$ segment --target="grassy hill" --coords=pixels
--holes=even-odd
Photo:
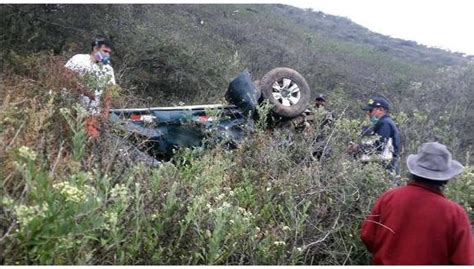
[[[186,93],[207,91],[218,92],[192,102],[208,102],[219,97],[229,79],[235,76],[236,71],[247,68],[258,77],[275,66],[290,66],[304,74],[313,89],[330,92],[337,85],[345,85],[345,91],[357,91],[363,94],[385,87],[395,91],[408,81],[427,79],[440,67],[465,65],[470,59],[458,53],[452,53],[419,45],[415,42],[391,38],[371,32],[347,19],[283,5],[96,5],[92,7],[85,5],[2,5],[2,34],[2,46],[7,54],[9,48],[25,52],[49,50],[68,56],[80,52],[87,52],[90,39],[96,36],[106,36],[113,40],[116,46],[113,64],[127,87],[131,82],[149,95],[176,91]],[[186,86],[196,82],[193,90]]]
[[[282,5],[0,5],[1,84],[0,93],[0,164],[1,195],[0,222],[0,262],[9,264],[369,264],[370,257],[358,236],[360,225],[377,196],[392,185],[381,164],[362,165],[344,152],[349,141],[356,139],[365,119],[359,108],[374,93],[389,97],[395,107],[393,115],[402,133],[402,162],[424,142],[436,140],[447,145],[466,166],[466,171],[446,189],[447,196],[463,206],[472,219],[474,215],[474,177],[472,165],[472,152],[474,125],[474,66],[473,57],[431,48],[374,33],[344,18]],[[155,105],[222,103],[228,82],[247,67],[257,79],[274,67],[287,66],[299,71],[307,80],[314,94],[325,93],[338,118],[326,141],[333,154],[319,161],[311,159],[310,146],[320,130],[314,129],[304,135],[281,129],[270,133],[261,125],[238,150],[228,151],[222,144],[210,149],[184,149],[177,151],[175,157],[158,168],[150,168],[136,161],[125,158],[110,135],[126,136],[110,126],[98,142],[87,138],[84,128],[85,114],[72,93],[77,86],[77,79],[66,75],[62,67],[67,59],[77,53],[88,53],[90,41],[97,36],[107,37],[115,43],[112,61],[120,88],[115,88],[114,103],[116,107]]]
[[[473,132],[474,113],[471,105],[473,101],[473,57],[418,45],[416,42],[390,38],[370,31],[344,18],[282,5],[58,5],[1,5],[1,39],[3,67],[15,67],[15,55],[29,55],[33,52],[50,51],[67,59],[75,53],[88,53],[90,40],[98,36],[109,37],[116,46],[112,61],[120,84],[130,94],[129,105],[151,104],[156,106],[183,103],[196,104],[224,102],[223,97],[229,81],[246,67],[257,80],[273,67],[288,66],[300,72],[307,80],[313,92],[328,94],[334,110],[346,110],[347,114],[356,117],[360,115],[359,107],[373,94],[385,95],[394,105],[394,111],[407,113],[411,119],[415,112],[430,115],[429,130],[433,129],[441,117],[451,115],[448,121],[451,129],[456,130],[457,144],[449,143],[457,148],[466,149],[474,142],[468,134]],[[428,130],[420,139],[444,139]]]

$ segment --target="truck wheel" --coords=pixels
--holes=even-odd
[[[304,77],[294,70],[289,68],[279,67],[270,71],[264,75],[259,84],[263,98],[269,100],[270,103],[274,105],[273,112],[280,116],[290,118],[300,115],[306,109],[309,104],[311,92],[308,85]]]

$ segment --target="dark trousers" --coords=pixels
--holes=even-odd
[[[400,186],[401,182],[400,181],[400,172],[399,157],[395,157],[387,164],[386,169],[392,174],[394,174],[393,181],[394,185]]]

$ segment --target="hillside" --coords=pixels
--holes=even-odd
[[[382,94],[391,100],[397,112],[404,112],[410,115],[416,111],[430,115],[431,123],[427,126],[434,126],[442,115],[455,113],[450,121],[451,127],[459,132],[457,147],[467,149],[473,142],[472,137],[464,135],[474,130],[473,93],[473,57],[418,45],[414,42],[391,38],[374,33],[344,18],[282,5],[26,5],[1,5],[1,40],[3,67],[14,61],[16,55],[28,55],[32,53],[49,51],[67,58],[77,53],[86,53],[93,37],[102,36],[110,38],[116,46],[112,61],[120,84],[134,97],[129,99],[130,105],[143,105],[144,101],[155,106],[181,103],[196,104],[224,102],[223,96],[229,82],[242,70],[248,68],[257,80],[273,67],[287,66],[299,71],[307,80],[314,93],[323,93],[329,95],[335,109],[345,109],[339,105],[348,106],[346,114],[360,116],[359,106],[372,94]],[[435,134],[429,132],[423,135],[423,139],[441,139]],[[440,110],[440,104],[445,108],[464,108],[456,111]]]
[[[447,145],[455,158],[465,165],[465,171],[445,189],[446,196],[458,203],[474,218],[474,175],[472,146],[474,142],[474,57],[432,48],[374,33],[344,18],[282,5],[21,5],[1,4],[0,9],[0,164],[0,206],[0,264],[92,264],[111,265],[134,264],[173,265],[178,264],[257,265],[357,265],[370,263],[370,256],[359,237],[360,225],[378,196],[394,185],[383,165],[378,163],[364,165],[347,153],[347,144],[360,141],[360,129],[368,121],[360,108],[372,94],[382,94],[394,104],[392,115],[400,129],[402,140],[401,162],[403,183],[407,182],[405,162],[407,155],[415,153],[423,142],[438,141]],[[77,103],[79,79],[64,70],[64,64],[73,54],[89,52],[91,40],[97,37],[108,37],[114,44],[112,62],[119,85],[110,90],[114,107],[221,103],[230,80],[247,68],[256,80],[275,67],[285,66],[295,69],[305,77],[313,94],[325,93],[337,117],[332,127],[322,131],[317,123],[303,134],[285,129],[267,130],[266,121],[259,121],[241,146],[232,150],[219,140],[210,148],[176,149],[172,158],[155,168],[145,165],[119,147],[135,140],[105,120],[103,134],[96,141],[85,134],[86,111]],[[324,143],[331,153],[316,161],[312,154],[315,139],[325,131]]]
[[[133,83],[140,86],[140,90],[154,94],[177,91],[186,93],[190,91],[185,86],[195,80],[200,80],[195,90],[206,89],[212,92],[225,89],[227,80],[238,70],[249,68],[257,77],[275,66],[290,66],[304,74],[315,90],[331,91],[337,85],[344,85],[351,91],[356,90],[364,94],[382,87],[397,89],[404,83],[429,77],[437,68],[467,64],[469,59],[458,53],[451,53],[418,45],[414,42],[391,38],[372,32],[344,18],[282,5],[97,5],[93,7],[85,5],[2,5],[2,47],[6,53],[11,47],[17,52],[49,50],[69,56],[74,53],[87,51],[89,40],[96,35],[110,37],[115,44],[114,66],[122,75],[122,84]],[[183,82],[177,84],[171,83],[178,80]],[[191,100],[205,102],[209,100]]]

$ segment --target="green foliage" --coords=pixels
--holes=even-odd
[[[63,115],[70,128],[73,133],[72,141],[73,143],[72,149],[73,153],[73,160],[77,161],[81,160],[83,157],[86,139],[87,139],[86,134],[87,136],[84,126],[84,121],[87,116],[87,112],[81,105],[77,104],[74,107],[76,113],[76,117],[72,114],[73,112],[66,108],[59,109],[62,115]]]
[[[98,36],[110,38],[114,42],[113,64],[121,85],[134,90],[134,94],[153,98],[153,103],[162,105],[182,101],[189,103],[216,102],[221,99],[228,82],[238,71],[247,68],[258,77],[276,66],[289,66],[301,72],[315,91],[330,91],[338,87],[349,89],[357,98],[379,90],[395,99],[411,80],[429,79],[437,67],[458,66],[468,63],[468,59],[459,55],[375,34],[343,18],[281,5],[57,5],[6,5],[2,7],[2,19],[0,27],[5,38],[1,39],[2,55],[7,58],[16,53],[24,54],[46,50],[70,57],[76,53],[87,53],[92,39]],[[273,20],[279,16],[286,20]]]
[[[448,184],[445,190],[447,197],[456,201],[463,206],[469,215],[472,220],[474,217],[474,212],[473,208],[474,202],[474,170],[472,166],[470,166],[465,168],[465,171],[461,175],[456,178],[453,184]]]
[[[432,116],[428,121],[418,125],[411,120],[401,127],[405,152],[416,151],[416,141],[437,140],[447,144],[463,157],[474,141],[468,134],[474,131],[472,113],[473,66],[468,57],[422,46],[412,42],[389,38],[369,31],[343,18],[282,5],[58,5],[2,5],[1,38],[2,58],[8,68],[27,73],[32,59],[30,52],[47,51],[67,58],[77,53],[88,53],[90,40],[98,36],[110,38],[114,44],[112,60],[118,83],[128,91],[122,94],[130,96],[121,106],[150,106],[222,102],[225,90],[230,80],[241,70],[248,68],[257,80],[273,67],[288,66],[298,71],[306,78],[313,92],[327,94],[333,109],[350,117],[360,115],[359,107],[373,94],[381,94],[393,101],[395,113],[403,112],[411,118],[415,112]],[[33,78],[46,73],[40,69],[38,74],[29,73]],[[273,20],[279,16],[286,20]],[[453,128],[458,133],[452,136]]]
[[[446,195],[462,205],[473,219],[472,136],[473,66],[463,57],[370,33],[345,19],[279,5],[3,5],[1,10],[2,83],[0,117],[1,204],[0,223],[5,233],[0,240],[1,261],[6,264],[336,264],[368,264],[370,258],[358,235],[360,224],[379,195],[393,185],[380,164],[362,165],[345,154],[347,143],[357,140],[363,122],[360,107],[372,93],[379,92],[389,97],[395,105],[392,115],[401,128],[403,143],[402,157],[417,150],[421,143],[434,140],[447,144],[456,158],[466,163],[466,172],[447,186]],[[96,143],[86,138],[84,127],[84,113],[77,104],[77,81],[66,74],[62,68],[66,59],[76,53],[87,53],[89,40],[96,36],[108,36],[115,44],[113,62],[118,81],[125,89],[117,103],[143,106],[179,103],[204,103],[221,101],[228,82],[244,67],[249,67],[256,77],[277,66],[290,66],[303,74],[315,92],[328,93],[330,108],[336,112],[337,120],[332,128],[325,130],[325,147],[332,153],[319,160],[312,158],[313,143],[320,130],[311,128],[302,134],[282,129],[268,130],[268,103],[259,108],[255,132],[236,150],[228,151],[224,142],[213,148],[180,149],[172,160],[154,169],[122,160],[116,147],[108,143]],[[219,111],[208,111],[211,116],[219,116]],[[138,97],[153,97],[145,102]]]
[[[318,132],[311,128],[304,133],[296,133],[280,128],[268,133],[266,124],[256,124],[256,131],[237,149],[229,152],[222,143],[211,149],[184,149],[177,151],[173,160],[153,169],[139,163],[122,165],[121,160],[108,157],[117,155],[115,148],[106,143],[99,148],[84,135],[84,113],[69,95],[56,93],[71,86],[57,81],[45,83],[52,77],[46,75],[33,82],[25,76],[8,75],[5,80],[7,102],[3,103],[1,116],[3,145],[1,149],[4,154],[1,185],[2,207],[0,222],[7,233],[1,238],[3,261],[7,264],[285,264],[368,264],[370,258],[358,235],[360,224],[368,213],[376,197],[393,185],[381,164],[374,163],[363,165],[345,154],[345,147],[350,140],[356,139],[362,122],[340,113],[334,127],[327,131],[326,147],[331,148],[331,154],[318,161],[312,157],[312,144]],[[472,168],[467,166],[467,171],[447,187],[447,195],[464,206],[472,217]],[[35,68],[53,65],[48,60],[32,65],[30,73],[37,73]],[[415,120],[419,123],[430,121],[424,114],[416,114]],[[399,113],[394,117],[401,122],[408,123],[407,114]],[[259,109],[259,115],[267,115],[270,108],[264,104]],[[219,116],[219,111],[208,111],[211,116]],[[101,150],[102,159],[97,157],[97,150]],[[268,122],[263,116],[258,122]],[[50,90],[52,94],[41,94]]]
[[[1,240],[5,264],[309,264],[351,264],[364,263],[368,260],[364,248],[357,239],[356,232],[373,199],[388,183],[381,180],[380,167],[364,166],[342,156],[342,145],[337,146],[333,159],[344,158],[342,168],[331,161],[325,164],[309,161],[307,144],[312,137],[296,136],[282,130],[269,135],[264,126],[257,126],[257,132],[235,151],[225,150],[224,145],[211,149],[186,149],[178,151],[173,161],[153,170],[140,164],[121,166],[119,160],[105,157],[97,159],[97,144],[84,136],[84,113],[67,94],[43,95],[46,76],[22,87],[22,77],[8,76],[5,81],[9,102],[4,103],[2,111],[2,138],[10,143],[2,145],[5,167],[2,171],[2,202],[1,223],[7,232]],[[17,128],[18,122],[10,119],[19,116],[17,111],[27,111],[25,127]],[[103,155],[114,155],[117,149],[104,144],[101,149]],[[348,244],[346,255],[334,254],[341,244]],[[27,102],[30,96],[36,96],[38,102],[47,106],[37,106],[35,102]],[[47,89],[54,93],[66,87],[58,82],[56,88]],[[29,70],[33,73],[50,62],[44,62]],[[47,138],[42,138],[43,126],[48,126]],[[267,115],[269,107],[259,108],[262,115]],[[337,128],[342,132],[350,130],[344,124]],[[343,240],[347,235],[354,237],[353,241]],[[213,115],[218,116],[219,111],[209,111]]]

